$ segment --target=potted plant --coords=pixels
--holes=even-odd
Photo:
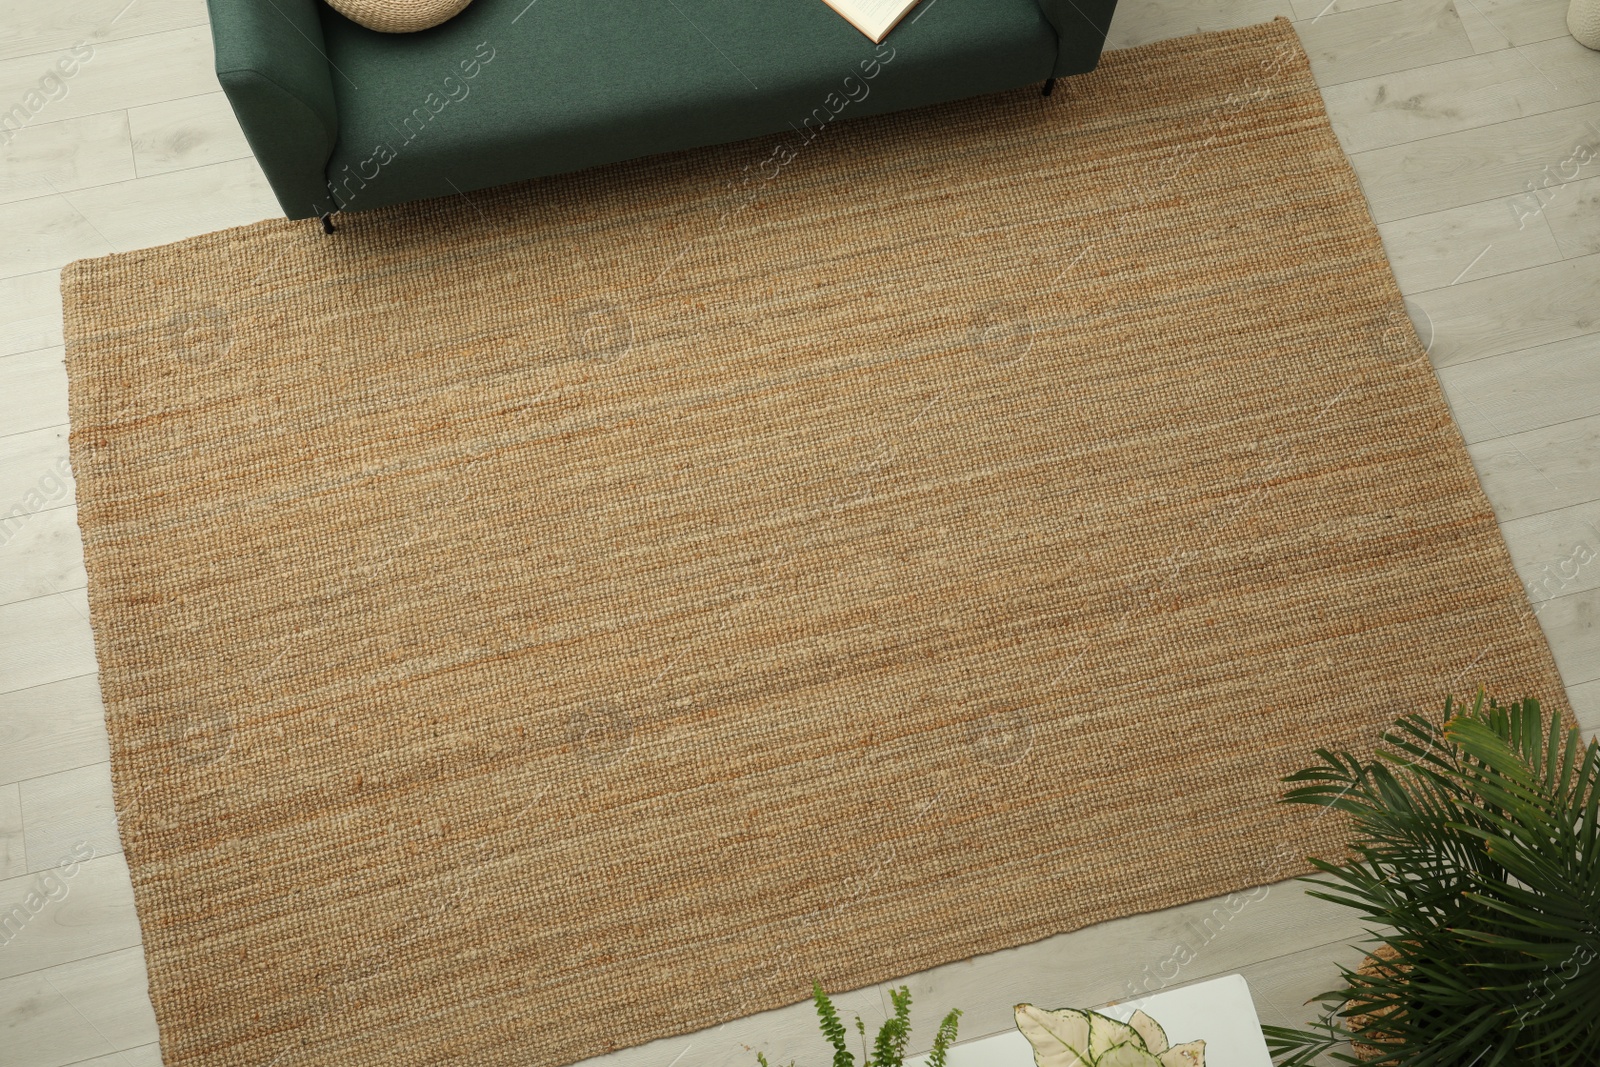
[[[910,1035],[911,995],[907,986],[889,990],[894,1013],[881,1025],[869,1052],[866,1046],[866,1027],[858,1015],[854,1023],[863,1044],[861,1067],[902,1067]],[[830,999],[817,982],[813,985],[813,998],[822,1032],[833,1049],[832,1067],[854,1067],[855,1058],[849,1048],[847,1030]],[[928,1060],[928,1067],[944,1067],[949,1048],[955,1042],[960,1010],[951,1010],[939,1025]],[[770,1067],[764,1053],[757,1053],[758,1067]]]
[[[1289,776],[1284,802],[1332,808],[1350,815],[1353,835],[1346,859],[1315,860],[1314,896],[1354,909],[1371,921],[1372,953],[1360,969],[1341,968],[1339,987],[1320,996],[1321,1018],[1304,1029],[1266,1027],[1268,1043],[1280,1067],[1305,1067],[1318,1062],[1405,1067],[1565,1067],[1600,1063],[1600,748],[1527,699],[1505,707],[1480,695],[1469,709],[1447,699],[1442,722],[1419,716],[1402,717],[1385,733],[1373,759],[1319,749],[1320,764]]]

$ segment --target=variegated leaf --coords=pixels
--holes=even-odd
[[[1161,1067],[1160,1061],[1143,1047],[1142,1042],[1136,1036],[1134,1041],[1116,1045],[1098,1057],[1095,1067]]]
[[[1204,1049],[1206,1043],[1202,1040],[1195,1040],[1170,1048],[1160,1055],[1159,1060],[1161,1067],[1204,1067],[1205,1062]]]
[[[1149,1052],[1158,1056],[1168,1050],[1169,1042],[1166,1033],[1157,1021],[1141,1010],[1136,1010],[1127,1023],[1142,1039],[1145,1047]]]
[[[1090,1024],[1086,1013],[1069,1009],[1049,1011],[1027,1004],[1020,1004],[1014,1007],[1018,1028],[1033,1046],[1036,1067],[1093,1067],[1087,1052],[1090,1036]]]

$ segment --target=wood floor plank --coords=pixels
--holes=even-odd
[[[0,604],[9,604],[85,587],[86,577],[80,532],[77,526],[77,507],[73,505],[34,513],[16,527],[15,533],[0,545]]]
[[[134,177],[133,153],[125,112],[111,111],[53,122],[36,123],[25,128],[0,149],[0,203],[26,199]]]
[[[1488,19],[1480,8],[1471,3],[1462,0],[1456,5],[1469,38],[1472,42],[1475,52],[1481,54],[1509,48],[1511,43],[1507,36]]]
[[[1600,680],[1600,590],[1590,590],[1553,599],[1542,606],[1538,619],[1549,640],[1565,683],[1568,687]]]
[[[1600,587],[1600,500],[1594,500],[1504,523],[1501,528],[1531,603],[1537,611],[1547,601],[1556,597]]]
[[[1587,334],[1551,344],[1438,368],[1437,374],[1458,425],[1469,444],[1600,414],[1600,388],[1593,383],[1600,368],[1600,336]]]
[[[1297,27],[1319,86],[1329,86],[1369,78],[1420,65],[1433,64],[1472,55],[1474,50],[1452,0],[1396,0],[1387,4],[1329,14],[1315,21],[1299,23]]]
[[[205,0],[73,0],[69,3],[17,3],[0,6],[0,59],[65,51],[77,42],[99,43],[186,27],[206,26],[207,18]]]
[[[66,49],[0,60],[0,100],[13,101],[40,100],[24,129],[41,124],[217,91],[210,32],[204,24],[190,26],[89,45],[91,55]],[[65,89],[55,90],[51,78],[60,79]],[[73,73],[63,78],[65,68],[56,66],[64,61]]]
[[[1499,198],[1520,215],[1539,214],[1547,197],[1546,188],[1600,173],[1600,103],[1589,103],[1350,155],[1375,220],[1380,223]]]
[[[1562,254],[1570,258],[1596,254],[1600,254],[1600,175],[1561,186],[1550,199],[1544,211],[1544,216],[1553,232]]]
[[[0,692],[12,692],[84,675],[97,670],[88,618],[87,596],[85,590],[73,590],[56,595],[0,606],[0,646],[7,654],[0,662]]]
[[[164,1067],[158,1043],[153,1043],[71,1064],[66,1067]]]
[[[281,211],[254,157],[141,178],[128,182],[82,190],[64,196],[119,251],[152,246],[281,215]],[[306,222],[308,239],[316,235],[314,221]]]
[[[93,847],[96,855],[113,855],[122,851],[113,801],[109,761],[26,779],[19,784],[23,825],[27,828],[24,842],[30,871],[41,871],[54,866],[64,857],[70,856],[74,847],[86,842]]]
[[[0,782],[9,784],[40,775],[46,775],[109,760],[109,747],[97,675],[93,673],[0,695]]]
[[[28,872],[20,789],[16,784],[0,785],[0,880],[15,878]]]
[[[1469,445],[1468,450],[1502,525],[1524,517],[1557,510],[1600,499],[1600,415]]]
[[[1270,20],[1279,16],[1294,18],[1294,10],[1289,0],[1231,0],[1227,3],[1217,3],[1213,0],[1164,0],[1158,3],[1122,3],[1116,8],[1106,45],[1108,49],[1126,48],[1154,41],[1212,30],[1240,27]]]
[[[1421,310],[1432,326],[1433,344],[1429,354],[1436,368],[1596,334],[1600,329],[1600,304],[1594,295],[1600,292],[1600,254],[1543,265],[1495,277],[1483,278],[1409,296],[1407,300]]]
[[[250,148],[224,94],[217,92],[130,109],[127,114],[132,134],[132,150],[138,174],[142,177],[250,157]]]
[[[1357,10],[1382,4],[1394,2],[1396,0],[1290,0],[1295,21],[1307,21],[1335,13]]]
[[[140,945],[139,929],[134,910],[127,868],[121,855],[90,858],[73,868],[30,874],[0,882],[0,979],[10,978]]]
[[[66,403],[66,376],[63,347],[40,348],[32,352],[0,357],[0,434],[10,434],[62,425],[68,422]]]
[[[75,259],[104,255],[117,249],[95,230],[94,226],[60,194],[45,196],[0,205],[0,231],[6,234],[7,240],[0,244],[0,274],[17,275],[56,270]]]
[[[1567,36],[1514,49],[1505,49],[1418,68],[1410,68],[1327,87],[1323,92],[1329,115],[1347,153],[1363,152],[1600,101],[1600,64],[1594,63],[1594,53]]]
[[[68,452],[68,429],[64,426],[54,427],[0,436],[0,550],[14,540],[33,518],[44,511],[72,506],[76,485],[72,479]]]
[[[1410,295],[1467,281],[1509,273],[1564,259],[1561,248],[1542,217],[1520,220],[1499,199],[1381,224],[1379,231],[1393,271],[1403,293]]]
[[[16,354],[62,344],[62,311],[59,287],[59,269],[53,269],[18,276],[0,277],[0,355]]]
[[[1568,694],[1580,726],[1586,736],[1593,737],[1600,734],[1600,679],[1575,685],[1569,685]]]
[[[155,1019],[148,999],[146,970],[140,948],[127,948],[0,980],[0,1042],[15,1058],[5,1062],[40,1067],[84,1064],[114,1064],[124,1067],[151,1062],[149,1050],[158,1037]]]
[[[1338,985],[1339,966],[1358,967],[1367,953],[1359,946],[1361,938],[1353,938],[1308,948],[1244,966],[1238,970],[1246,979],[1262,1025],[1304,1027],[1316,1018],[1315,1005],[1306,1004],[1313,997]]]
[[[68,452],[68,428],[64,425],[0,436],[0,546],[7,544],[26,524],[30,516],[45,510],[71,506],[75,491]]]
[[[1567,35],[1566,16],[1570,0],[1460,0],[1463,5],[1470,4],[1484,15],[1506,39],[1514,45],[1521,45]]]

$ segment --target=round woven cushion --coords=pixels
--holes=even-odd
[[[1592,49],[1600,50],[1600,0],[1572,0],[1569,9],[1567,22],[1570,32],[1579,42]]]
[[[470,0],[328,0],[329,5],[349,19],[366,28],[385,33],[402,33],[420,31],[440,24],[452,18],[467,6]]]

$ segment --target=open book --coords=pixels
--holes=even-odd
[[[875,43],[881,43],[888,34],[920,0],[823,0],[831,7]]]

